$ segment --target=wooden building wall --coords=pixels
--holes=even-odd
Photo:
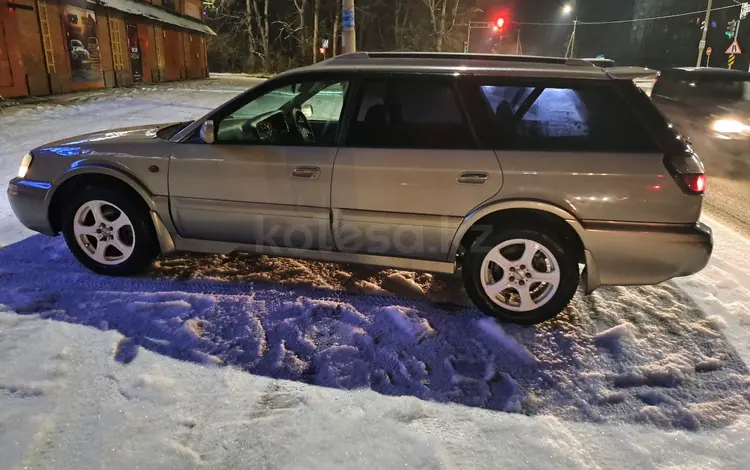
[[[0,0],[0,96],[7,97],[14,96],[55,94],[84,89],[133,85],[133,79],[128,38],[127,24],[136,24],[140,49],[144,83],[207,77],[207,65],[205,41],[203,34],[178,29],[172,26],[100,6],[95,6],[82,0],[65,0],[65,4],[54,0],[14,0],[15,3],[33,8],[33,10],[7,8],[7,0]],[[70,38],[66,32],[65,5],[94,11],[96,22],[96,34],[102,79],[95,81],[93,72],[82,77],[79,64],[75,81],[69,51]],[[176,0],[174,11],[200,18],[200,0]],[[43,13],[40,9],[40,1],[46,15],[50,41],[46,51],[43,39]],[[163,4],[163,0],[142,0],[158,6]]]

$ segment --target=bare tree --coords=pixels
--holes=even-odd
[[[429,17],[435,37],[435,47],[438,52],[442,51],[446,36],[455,28],[461,0],[421,0],[429,10]]]
[[[313,63],[317,62],[318,53],[319,31],[319,22],[320,0],[313,0],[313,28],[312,51]]]
[[[393,14],[394,26],[393,24],[394,43],[397,50],[403,50],[404,48],[406,28],[410,12],[411,2],[407,1],[397,1],[395,4],[395,9]]]
[[[303,51],[308,42],[306,31],[306,12],[308,0],[293,0],[297,15],[297,27],[294,29],[296,30],[300,48]]]
[[[342,0],[334,0],[336,5],[335,9],[336,13],[333,25],[333,31],[331,40],[332,42],[332,54],[334,57],[337,56],[338,50],[338,45],[339,27],[341,22],[342,8]]]
[[[270,72],[270,33],[269,10],[269,0],[252,0],[255,16],[258,26],[259,38],[256,38],[256,40],[262,60],[263,68],[263,72]]]

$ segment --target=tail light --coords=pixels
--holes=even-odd
[[[692,192],[696,194],[701,194],[705,192],[707,184],[707,179],[705,174],[691,174],[689,175],[684,175],[683,179],[688,189]]]
[[[704,167],[698,156],[692,150],[687,150],[683,153],[678,155],[670,155],[666,157],[664,163],[670,174],[683,191],[685,193],[691,195],[700,195],[705,192],[707,185],[707,179]]]

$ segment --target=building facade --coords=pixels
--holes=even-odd
[[[0,94],[3,98],[33,95],[46,95],[81,90],[185,79],[208,77],[205,37],[215,33],[202,22],[202,0],[0,0]]]

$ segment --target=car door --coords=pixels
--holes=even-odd
[[[214,117],[215,141],[209,145],[197,139],[180,145],[172,160],[169,174],[171,211],[177,229],[182,237],[306,249],[321,249],[332,246],[330,226],[330,189],[333,166],[337,151],[336,137],[347,88],[347,81],[331,79],[308,79],[283,83],[247,100],[228,104],[228,109],[218,111]],[[301,124],[296,120],[305,120],[309,125]]]
[[[333,175],[331,203],[334,239],[338,249],[344,251],[435,260],[446,260],[451,242],[461,221],[473,209],[497,193],[502,185],[502,173],[494,151],[479,148],[452,76],[392,76],[363,78],[352,104],[344,146],[339,150]]]

